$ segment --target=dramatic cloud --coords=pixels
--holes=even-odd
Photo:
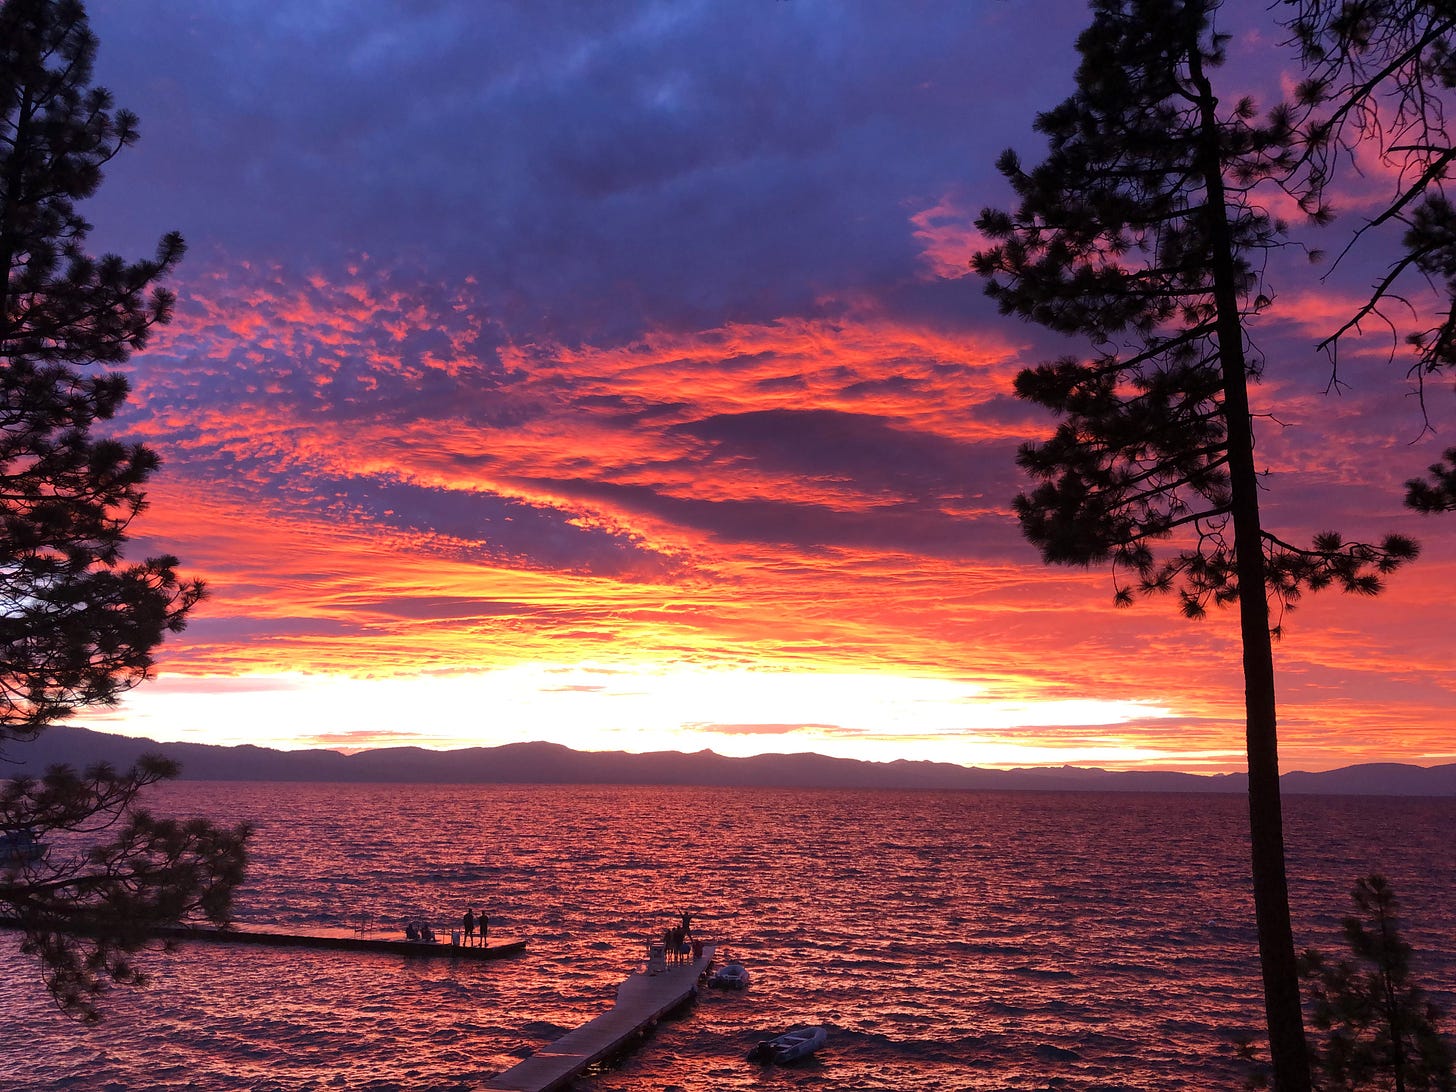
[[[165,646],[161,676],[97,722],[165,737],[356,748],[406,740],[436,747],[543,737],[582,747],[765,749],[1022,765],[1066,761],[1226,770],[1242,765],[1242,687],[1233,617],[1185,624],[1168,601],[1114,609],[1107,572],[1044,569],[1011,518],[1018,445],[1045,436],[1053,422],[1009,393],[1019,367],[1082,347],[997,315],[968,270],[979,209],[1010,200],[993,160],[1005,145],[1038,156],[1032,118],[1069,92],[1082,6],[941,2],[900,9],[799,0],[754,5],[498,3],[296,5],[94,0],[100,79],[142,117],[143,140],[115,161],[89,209],[98,247],[142,254],[172,227],[188,236],[176,319],[129,368],[136,395],[117,427],[165,456],[137,546],[176,553],[212,590],[187,632]],[[1366,759],[1443,760],[1455,681],[1456,554],[1447,525],[1400,512],[1399,485],[1449,446],[1450,390],[1427,388],[1430,436],[1386,329],[1372,329],[1333,360],[1314,347],[1364,297],[1372,268],[1348,257],[1320,280],[1294,250],[1269,258],[1276,305],[1252,333],[1267,370],[1255,392],[1271,522],[1295,538],[1334,526],[1362,536],[1413,530],[1427,542],[1423,560],[1374,602],[1314,598],[1291,617],[1279,653],[1286,766],[1323,767]],[[1278,39],[1246,31],[1232,50],[1266,99],[1290,73],[1246,60]],[[1374,168],[1339,197],[1353,211],[1374,208],[1388,179]],[[1228,5],[1222,20],[1262,25],[1262,5]]]

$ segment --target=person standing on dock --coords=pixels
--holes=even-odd
[[[475,917],[473,912],[473,908],[466,911],[463,917],[463,930],[464,944],[469,947],[472,943],[475,927]]]
[[[480,945],[487,948],[488,917],[484,911],[480,911],[478,918],[478,926],[480,938]]]

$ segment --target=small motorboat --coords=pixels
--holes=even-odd
[[[783,1064],[798,1060],[818,1050],[827,1041],[827,1031],[819,1025],[790,1031],[770,1040],[761,1041],[749,1054],[751,1059]]]
[[[741,963],[730,963],[717,971],[710,977],[709,984],[714,987],[728,989],[745,989],[749,983],[749,973]]]

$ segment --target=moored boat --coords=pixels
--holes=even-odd
[[[749,975],[745,967],[740,963],[730,963],[714,973],[709,980],[710,985],[718,988],[735,989],[745,989],[749,982]]]
[[[793,1062],[817,1051],[827,1041],[827,1032],[821,1025],[793,1030],[769,1040],[761,1041],[750,1053],[749,1058],[782,1064]]]

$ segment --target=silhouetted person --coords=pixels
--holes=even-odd
[[[463,917],[463,930],[464,942],[466,946],[471,946],[476,924],[473,908],[466,911]]]
[[[487,914],[483,911],[479,913],[478,922],[478,928],[480,939],[480,943],[482,947],[488,947],[488,942],[487,938],[489,921]]]

